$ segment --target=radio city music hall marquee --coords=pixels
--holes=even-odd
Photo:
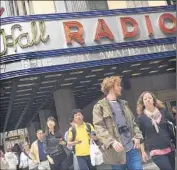
[[[143,40],[163,38],[173,36],[175,36],[176,30],[176,21],[175,12],[170,12],[160,13],[156,12],[158,13],[130,15],[120,16],[107,16],[91,18],[83,18],[63,20],[45,21],[42,20],[38,21],[25,22],[21,22],[17,24],[10,24],[2,25],[0,30],[1,42],[1,50],[0,54],[2,58],[3,57],[19,53],[25,53],[37,51],[60,49],[76,47],[89,46],[93,46],[107,44],[118,43],[132,41],[139,41]]]

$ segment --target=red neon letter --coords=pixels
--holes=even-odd
[[[4,7],[0,7],[0,16],[2,16],[2,15],[5,10],[5,8]]]
[[[74,40],[80,44],[82,44],[80,45],[84,44],[83,34],[84,34],[83,28],[82,24],[76,21],[68,21],[70,22],[65,22],[63,23],[65,32],[65,36],[66,38],[67,44],[72,44],[72,40]],[[77,28],[78,31],[74,32],[70,32],[70,28]]]
[[[120,18],[120,20],[124,36],[124,38],[127,38],[136,36],[138,32],[139,28],[138,29],[138,24],[135,19],[134,19],[130,17],[124,17]],[[126,24],[129,23],[134,27],[133,31],[128,31],[127,26]]]
[[[164,13],[166,14],[162,14],[159,19],[159,25],[161,30],[165,33],[172,34],[176,32],[176,19],[173,15],[169,13]],[[170,20],[174,23],[173,24],[172,28],[167,28],[164,22],[164,20]]]
[[[114,40],[114,37],[112,33],[107,25],[103,19],[98,19],[97,27],[96,30],[95,39],[93,40],[98,41],[101,39],[99,38],[105,38],[106,37],[110,40]]]
[[[153,30],[150,18],[149,19],[149,15],[145,15],[145,19],[148,31],[150,37],[151,36],[152,36],[154,31]]]

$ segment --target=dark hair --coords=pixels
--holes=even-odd
[[[20,155],[22,151],[22,150],[19,144],[16,143],[12,148],[12,152],[15,152],[19,157]]]
[[[80,113],[83,115],[83,113],[81,109],[74,109],[72,112],[72,114],[70,120],[72,120],[73,122],[74,116],[75,114]]]
[[[51,116],[52,117],[48,117],[47,119],[47,123],[49,121],[53,121],[55,124],[54,131],[55,137],[59,138],[63,136],[61,135],[59,127],[57,122],[55,118]],[[49,135],[49,129],[47,125],[46,126],[46,132],[45,130],[46,135]]]

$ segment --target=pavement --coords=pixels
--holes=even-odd
[[[159,170],[159,169],[151,160],[151,162],[144,164],[143,165],[143,170]],[[101,166],[97,166],[97,170],[109,170],[112,168],[108,165],[99,165]]]

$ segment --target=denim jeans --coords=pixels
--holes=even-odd
[[[141,158],[138,150],[137,149],[133,149],[129,151],[126,154],[126,164],[116,165],[112,165],[112,170],[127,170],[125,169],[132,170],[143,170]]]

